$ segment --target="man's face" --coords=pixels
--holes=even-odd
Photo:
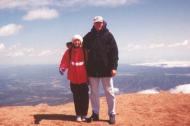
[[[95,22],[94,25],[95,29],[98,31],[102,30],[103,26],[103,22]]]
[[[81,41],[79,39],[75,39],[73,42],[74,47],[80,47],[81,45]]]

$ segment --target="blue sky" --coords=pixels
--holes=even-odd
[[[37,0],[0,0],[0,55],[1,65],[8,64],[14,65],[33,64],[59,64],[60,60],[65,49],[65,43],[70,40],[74,34],[80,34],[83,36],[91,29],[93,17],[99,15],[103,16],[106,21],[107,21],[109,30],[113,33],[117,42],[119,50],[119,63],[135,64],[156,63],[167,63],[190,64],[190,57],[189,53],[190,47],[190,1],[186,0],[95,0],[97,1],[91,0],[41,0],[40,2]]]

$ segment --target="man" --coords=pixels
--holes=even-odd
[[[88,74],[91,93],[90,95],[93,112],[91,117],[90,118],[91,121],[98,121],[99,119],[99,111],[100,107],[99,96],[99,85],[100,81],[102,82],[108,106],[109,123],[111,124],[115,124],[115,113],[116,115],[115,108],[115,97],[112,78],[116,75],[117,71],[118,61],[118,50],[116,42],[113,36],[109,31],[106,26],[107,25],[106,23],[101,16],[95,16],[93,20],[93,26],[90,32],[85,35],[84,38],[84,42],[83,40],[84,47],[87,51],[87,70]]]

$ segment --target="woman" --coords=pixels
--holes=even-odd
[[[88,91],[89,91],[87,83],[87,74],[85,64],[86,54],[82,46],[83,38],[79,35],[74,35],[72,38],[72,45],[68,48],[64,54],[60,64],[59,70],[62,76],[67,68],[68,70],[67,79],[70,80],[70,87],[73,94],[74,103],[76,115],[76,121],[86,121],[87,111],[88,113],[89,98]]]

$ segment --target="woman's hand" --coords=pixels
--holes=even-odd
[[[59,73],[62,75],[64,75],[65,69],[59,68]]]

